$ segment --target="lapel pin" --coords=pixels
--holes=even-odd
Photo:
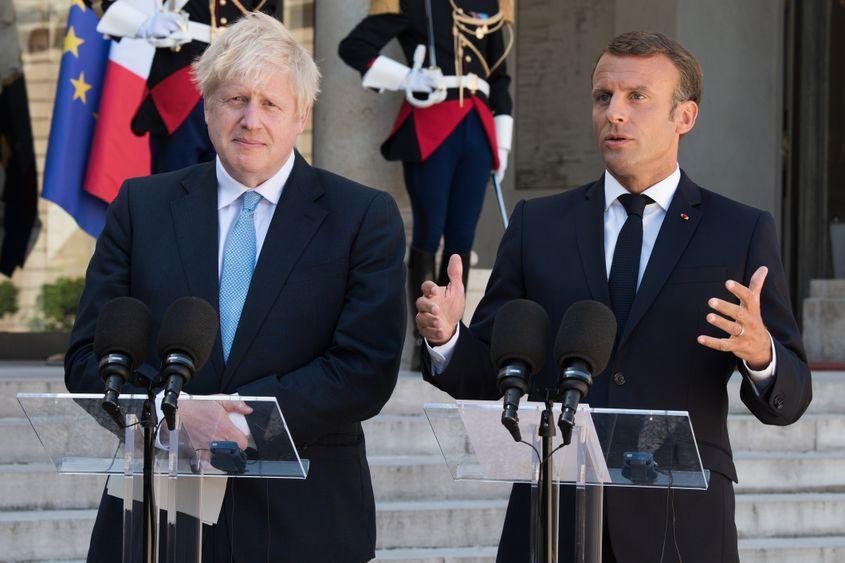
[[[690,219],[689,215],[685,213],[681,213],[680,216],[684,221],[688,221]]]

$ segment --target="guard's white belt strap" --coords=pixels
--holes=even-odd
[[[459,76],[454,75],[450,76],[443,76],[441,84],[447,88],[458,88],[463,87],[473,92],[477,91],[481,91],[485,96],[489,97],[490,89],[489,85],[485,80],[474,74],[470,73],[470,74]]]

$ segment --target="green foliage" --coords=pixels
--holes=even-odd
[[[38,323],[46,330],[53,330],[68,331],[72,328],[79,301],[84,287],[84,278],[80,277],[74,278],[61,277],[51,284],[42,284],[42,291],[38,299],[37,304],[43,318],[43,323]]]
[[[9,280],[3,280],[0,284],[0,317],[17,313],[19,309],[18,304],[18,288]]]

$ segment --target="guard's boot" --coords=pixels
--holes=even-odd
[[[448,255],[444,252],[441,259],[437,281],[439,286],[445,286],[449,284],[448,266],[451,255]],[[465,293],[467,289],[469,270],[470,272],[470,263],[471,253],[459,254],[462,262],[462,280]]]
[[[413,324],[414,342],[412,348],[410,367],[411,371],[421,371],[421,350],[424,343],[414,321],[416,313],[416,300],[422,295],[421,288],[422,283],[428,280],[434,280],[435,272],[435,254],[410,247],[409,251],[407,285],[409,302],[411,309],[411,320]]]

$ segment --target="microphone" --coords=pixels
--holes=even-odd
[[[94,338],[94,353],[99,362],[98,371],[105,384],[102,407],[122,429],[125,425],[118,402],[118,398],[124,384],[132,378],[132,374],[136,370],[147,353],[152,322],[152,316],[149,309],[142,301],[129,297],[118,297],[107,303],[98,316]]]
[[[558,392],[563,394],[561,415],[558,424],[563,436],[564,444],[569,444],[575,421],[575,414],[578,404],[588,393],[592,384],[592,373],[597,375],[604,370],[610,357],[616,334],[617,323],[614,315],[608,307],[598,301],[584,300],[572,304],[564,314],[555,342],[554,355],[562,372]]]
[[[218,316],[213,307],[203,299],[195,297],[183,297],[173,302],[165,313],[157,342],[157,350],[162,362],[161,379],[165,381],[164,394],[161,406],[169,431],[174,429],[178,398],[183,386],[189,382],[196,371],[202,368],[209,356],[218,330]]]
[[[521,441],[521,434],[519,428],[518,409],[520,398],[528,392],[532,377],[541,370],[545,362],[549,324],[549,319],[545,310],[537,303],[524,299],[516,299],[505,304],[495,315],[492,333],[490,354],[493,363],[498,369],[497,383],[498,389],[504,396],[502,422],[517,443]]]

